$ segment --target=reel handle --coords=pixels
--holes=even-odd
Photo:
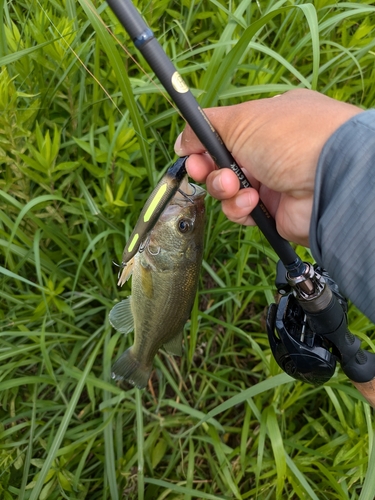
[[[303,287],[303,281],[297,283],[288,276],[281,262],[278,262],[276,284],[282,297],[278,305],[274,304],[270,307],[267,320],[267,328],[271,348],[275,358],[281,368],[294,378],[316,385],[324,383],[329,380],[335,371],[336,361],[339,361],[344,372],[373,408],[375,408],[375,354],[361,350],[361,341],[348,330],[347,317],[347,301],[340,293],[337,285],[323,268],[306,264],[306,275],[310,279],[309,284],[313,285],[309,294]]]

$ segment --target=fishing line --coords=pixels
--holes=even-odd
[[[94,75],[72,47],[64,38],[75,32],[68,33],[64,35],[59,30],[52,20],[47,11],[44,9],[39,0],[36,0],[39,6],[46,17],[49,21],[51,25],[55,30],[68,48],[73,54],[78,62],[79,62],[84,69],[93,79],[98,84],[109,99],[122,116],[124,114],[117,105],[109,93],[98,79]]]
[[[134,62],[137,67],[146,77],[149,81],[156,89],[165,100],[169,103],[170,107],[176,111],[178,115],[184,119],[178,108],[173,101],[169,99],[168,94],[164,90],[164,88],[157,83],[147,72],[130,52],[127,48],[117,37],[103,19],[98,13],[94,6],[93,6],[86,0],[81,0],[113,39],[116,43],[130,59]],[[156,143],[163,143],[159,132],[150,126],[151,132],[155,139]],[[147,144],[149,143],[148,137],[143,137],[137,130],[136,133],[137,137]],[[164,155],[168,163],[172,160],[166,148]],[[142,107],[141,109],[141,113],[143,121],[146,122],[147,115]]]
[[[74,33],[74,31],[63,34],[56,25],[49,14],[42,5],[39,0],[36,1],[41,10],[48,20],[51,26],[55,31],[66,46],[74,56],[76,60],[86,72],[98,85],[122,117],[125,115],[116,103],[109,92],[101,82],[89,68],[67,40],[65,38]],[[100,22],[109,34],[127,55],[136,65],[141,72],[146,76],[149,81],[158,91],[175,111],[181,116],[182,116],[178,109],[163,90],[163,88],[159,85],[153,79],[129,51],[120,41],[109,27],[105,23],[102,18],[92,6],[86,0],[85,3],[90,10]],[[136,130],[136,134],[143,142],[148,142],[147,137],[142,137]]]
[[[154,80],[131,53],[127,48],[118,38],[104,21],[102,17],[98,14],[97,10],[90,5],[86,0],[84,0],[85,3],[90,10],[95,16],[98,20],[103,26],[109,34],[116,42],[127,55],[136,65],[141,72],[146,76],[149,81],[158,91],[175,111],[183,118],[184,118],[177,107],[174,103],[168,96],[163,87],[157,84]]]
[[[49,24],[48,32],[55,33],[56,40],[52,39],[51,43],[60,42],[60,38],[65,43],[59,43],[59,47],[63,47],[64,53],[67,53],[67,48],[73,55],[76,63],[85,71],[104,93],[103,100],[108,99],[116,110],[120,113],[120,118],[108,152],[108,159],[106,167],[106,172],[108,172],[108,168],[115,146],[115,142],[124,125],[129,127],[129,113],[127,109],[124,113],[112,98],[110,93],[92,71],[69,42],[67,38],[75,34],[75,30],[71,30],[67,33],[63,33],[54,22],[52,14],[45,9],[39,0],[36,0],[36,3],[45,17],[47,27],[47,20]],[[91,7],[89,3],[85,1],[85,5],[87,5],[90,10],[101,23],[109,34],[123,50],[135,63],[139,69],[143,72],[159,91],[160,88],[134,58],[126,48],[121,44],[119,40],[105,23],[95,10]],[[151,133],[155,141],[155,144],[162,143],[159,132],[150,126]],[[135,130],[136,138],[145,144],[149,144],[149,138]],[[166,148],[161,151],[168,165],[171,161],[171,158]],[[141,108],[140,113],[141,118],[145,123],[145,112]],[[167,96],[162,92],[160,92],[165,98]],[[95,135],[99,134],[101,130],[98,130]],[[70,23],[65,26],[70,26]]]

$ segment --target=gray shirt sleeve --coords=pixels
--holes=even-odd
[[[375,322],[375,109],[358,114],[344,124],[330,137],[322,151],[317,168],[313,209],[310,230],[310,244],[312,253],[318,264],[325,268],[338,285],[342,294],[352,301],[368,318]]]

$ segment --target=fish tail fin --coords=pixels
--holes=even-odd
[[[132,347],[128,348],[114,364],[112,368],[112,378],[116,380],[126,381],[134,385],[140,389],[142,389],[146,387],[152,368],[144,365],[134,356]]]

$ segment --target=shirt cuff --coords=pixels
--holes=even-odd
[[[353,117],[336,131],[325,144],[318,163],[315,182],[314,200],[309,239],[312,253],[318,264],[324,267],[339,287],[341,292],[375,323],[375,110],[369,110]]]

